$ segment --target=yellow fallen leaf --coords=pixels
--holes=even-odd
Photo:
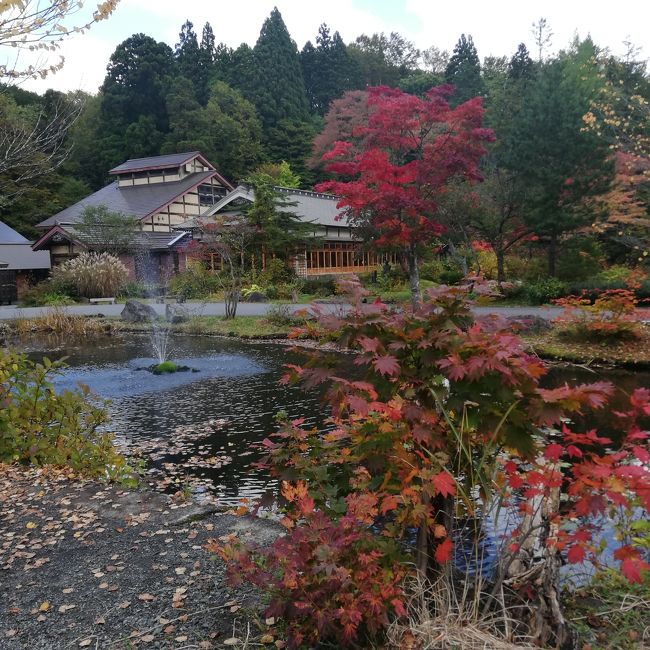
[[[50,606],[49,602],[48,601],[44,601],[39,607],[39,611],[42,612],[46,612],[49,610]]]
[[[138,595],[138,599],[142,601],[149,602],[153,601],[156,597],[149,593],[143,593]]]
[[[265,644],[270,644],[274,643],[274,639],[273,635],[269,634],[264,634],[260,639],[260,643]]]
[[[31,529],[33,529],[37,527],[37,524],[31,521],[26,524],[26,528]]]

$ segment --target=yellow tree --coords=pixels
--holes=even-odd
[[[26,53],[50,53],[58,50],[61,43],[72,35],[84,33],[95,23],[105,20],[114,12],[119,0],[106,0],[95,5],[91,13],[85,9],[83,0],[0,0],[0,46],[4,51],[4,61],[0,60],[0,81],[5,83],[30,78],[42,78],[61,69],[64,64],[64,57],[60,56],[56,63],[51,63],[45,58],[34,59],[28,56],[31,62],[23,64],[19,55]]]

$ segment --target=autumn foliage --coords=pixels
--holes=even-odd
[[[597,561],[600,526],[620,524],[620,544],[614,556],[626,578],[636,582],[649,567],[638,539],[629,536],[629,524],[650,506],[649,438],[641,423],[650,413],[650,391],[636,390],[618,416],[616,435],[602,435],[581,424],[584,415],[607,406],[614,389],[607,383],[544,388],[539,384],[547,370],[498,319],[474,320],[467,297],[468,287],[443,287],[428,290],[426,299],[415,310],[395,309],[380,303],[364,305],[359,284],[349,283],[354,308],[345,315],[317,312],[319,335],[355,355],[314,353],[303,366],[290,366],[284,381],[324,388],[333,413],[325,431],[306,427],[303,421],[287,422],[264,442],[265,466],[281,481],[287,534],[266,549],[235,542],[211,545],[231,566],[231,576],[254,582],[272,595],[268,614],[284,618],[292,648],[326,639],[346,647],[380,634],[389,620],[404,614],[403,577],[417,571],[423,576],[454,575],[462,582],[467,576],[460,570],[459,521],[472,522],[480,540],[481,521],[494,507],[510,509],[520,522],[500,541],[496,563],[480,577],[482,588],[497,594],[504,586],[549,618],[550,631],[522,630],[546,644],[560,638],[561,616],[546,605],[555,596],[527,581],[561,562]],[[521,555],[533,539],[540,544],[542,558]]]
[[[602,342],[613,342],[638,338],[641,334],[638,307],[639,302],[635,294],[646,275],[637,271],[631,273],[626,282],[627,289],[613,289],[602,291],[593,302],[584,290],[581,296],[572,295],[553,301],[559,306],[563,307],[563,312],[555,321],[560,336],[575,341]]]
[[[443,232],[437,213],[451,180],[480,181],[482,177],[479,171],[479,162],[485,151],[484,144],[494,139],[492,131],[482,127],[483,109],[478,96],[452,109],[447,101],[454,91],[452,86],[444,85],[430,89],[422,98],[387,87],[369,88],[367,98],[367,122],[344,134],[323,157],[328,172],[336,175],[338,179],[321,183],[317,189],[340,196],[339,208],[345,208],[351,223],[363,227],[378,247],[389,247],[402,251],[409,267],[413,297],[420,298],[417,274],[417,258],[420,246],[429,243]]]

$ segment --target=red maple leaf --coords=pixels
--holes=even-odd
[[[390,355],[376,357],[373,361],[373,365],[379,374],[392,376],[399,374],[400,366],[396,358]]]
[[[446,471],[443,471],[433,477],[432,481],[437,493],[441,494],[444,497],[453,496],[456,490],[454,478]]]
[[[435,560],[438,564],[442,564],[446,562],[450,559],[453,549],[453,544],[450,538],[447,538],[439,544],[436,549],[434,556]]]
[[[569,550],[567,554],[567,558],[570,563],[578,563],[583,561],[585,557],[585,550],[582,546],[578,545],[573,545]]]

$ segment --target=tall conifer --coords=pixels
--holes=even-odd
[[[446,69],[445,75],[447,83],[453,84],[456,90],[452,102],[457,105],[473,97],[483,95],[484,89],[481,74],[480,61],[471,35],[462,34],[455,47]]]

